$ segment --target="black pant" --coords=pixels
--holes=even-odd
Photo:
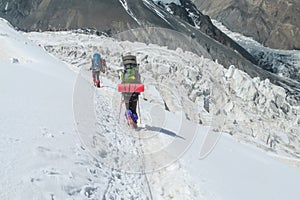
[[[139,93],[124,93],[124,98],[126,109],[127,111],[128,109],[132,111],[133,114],[137,114],[136,110],[137,106],[137,104]]]

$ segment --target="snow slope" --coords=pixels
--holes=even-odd
[[[114,39],[89,35],[81,35],[69,32],[51,33],[34,33],[26,34],[37,43],[42,43],[48,51],[66,62],[79,67],[89,65],[91,55],[96,51],[100,52],[108,61],[109,69],[106,76],[119,83],[118,76],[121,54],[125,52],[133,52],[137,55],[141,65],[140,69],[143,80],[147,85],[154,86],[162,98],[153,97],[153,93],[144,93],[144,98],[151,102],[156,102],[162,106],[166,105],[171,112],[183,111],[185,116],[194,122],[214,127],[215,130],[221,130],[235,136],[235,137],[248,143],[252,143],[263,149],[282,155],[300,159],[299,120],[299,103],[285,93],[284,89],[273,84],[268,80],[253,79],[248,75],[232,66],[227,70],[222,65],[178,48],[174,52],[166,47],[160,47],[156,45],[147,45],[142,43],[120,42]],[[220,115],[223,120],[219,121],[211,120]],[[175,104],[173,98],[178,99]]]
[[[251,146],[243,144],[229,136],[212,130],[217,127],[208,113],[200,118],[207,122],[207,127],[186,120],[186,116],[192,118],[194,105],[184,94],[184,90],[175,90],[174,83],[159,88],[156,82],[157,78],[162,79],[154,71],[165,74],[182,65],[178,55],[190,56],[207,67],[217,69],[217,65],[210,61],[180,50],[172,51],[162,47],[137,43],[121,42],[108,38],[73,34],[69,32],[57,33],[35,33],[25,34],[38,43],[33,43],[10,27],[6,21],[0,19],[0,41],[1,45],[0,68],[0,155],[1,159],[0,168],[0,199],[8,200],[13,199],[172,199],[299,199],[300,195],[297,185],[300,175],[300,169],[282,162]],[[158,65],[152,70],[153,65],[146,65],[142,75],[147,87],[141,99],[141,122],[139,130],[132,130],[126,124],[121,114],[120,125],[118,120],[120,97],[116,90],[121,52],[128,50],[137,53],[141,62],[145,53],[155,64],[164,61],[164,65]],[[102,89],[96,89],[92,86],[89,69],[89,55],[94,51],[100,51],[107,59],[109,68],[106,77],[102,79]],[[54,52],[58,49],[65,63],[50,55],[44,50],[43,45]],[[186,76],[197,80],[197,76],[190,72],[192,69],[185,69]],[[206,81],[210,79],[207,73],[201,72]],[[161,55],[156,62],[152,55]],[[170,110],[166,112],[165,105]],[[97,47],[93,46],[96,40]],[[203,86],[208,83],[204,81]]]
[[[75,127],[72,107],[73,91],[76,78],[76,74],[60,61],[52,57],[41,48],[29,41],[11,28],[5,21],[1,20],[0,24],[1,38],[1,43],[10,44],[0,49],[10,49],[11,53],[1,56],[0,67],[0,106],[1,113],[0,140],[1,168],[0,173],[1,177],[0,186],[0,199],[6,200],[17,199],[90,199],[109,198],[118,195],[125,198],[144,199],[149,194],[143,188],[143,177],[134,175],[122,176],[115,170],[102,167],[98,160],[92,157],[82,144]],[[21,62],[11,64],[10,58],[17,58]],[[119,188],[124,188],[119,192]]]

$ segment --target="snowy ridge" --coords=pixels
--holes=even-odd
[[[176,10],[176,7],[174,8],[174,4],[170,4],[173,3],[175,3],[177,7],[178,6],[184,9],[188,14],[187,17],[191,20],[187,23],[190,25],[200,30],[201,23],[200,16],[202,15],[198,9],[192,3],[188,1],[183,4],[181,2],[169,1],[154,1],[157,5],[161,6],[168,12],[173,15],[174,15],[174,9]]]
[[[160,13],[162,12],[158,10],[156,6],[153,2],[152,0],[141,0],[143,1],[145,6],[146,6],[151,10],[155,11],[156,14],[160,17],[167,23],[172,27],[172,24],[168,21],[164,15],[165,14]]]
[[[4,11],[7,12],[9,4],[9,2],[7,2],[5,6]]]
[[[157,2],[161,2],[165,4],[176,3],[174,4],[180,5],[181,5],[181,4],[180,0],[152,0],[157,3]]]
[[[138,25],[142,25],[141,24],[138,20],[134,15],[130,8],[129,8],[126,0],[119,0],[119,1],[122,5],[126,11],[138,24]]]

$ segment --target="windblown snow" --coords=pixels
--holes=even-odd
[[[154,0],[154,2],[161,2],[165,4],[168,4],[173,3],[178,5],[182,5],[181,4],[180,0]]]
[[[300,195],[297,184],[300,178],[300,169],[292,165],[299,165],[299,105],[286,97],[284,90],[266,80],[253,79],[233,66],[227,70],[217,63],[178,48],[174,51],[167,48],[151,44],[124,42],[102,36],[85,35],[69,32],[24,33],[15,31],[6,21],[1,19],[0,24],[0,122],[0,148],[1,164],[0,199],[163,199],[299,199]],[[123,117],[124,107],[121,112],[119,124],[120,95],[116,89],[119,82],[118,75],[120,69],[121,55],[126,52],[134,53],[138,57],[142,79],[146,87],[140,99],[141,121],[137,130],[133,130],[127,126]],[[102,88],[98,89],[93,87],[89,69],[91,55],[97,51],[107,60],[108,70],[101,80]],[[277,157],[291,163],[281,162]]]
[[[129,8],[126,0],[119,0],[122,5],[126,11],[137,23],[137,24],[141,25],[141,23],[139,21],[134,15],[130,8]]]
[[[145,6],[149,8],[149,9],[154,11],[157,15],[167,23],[172,26],[170,22],[166,19],[165,15],[164,15],[160,9],[159,11],[157,7],[156,7],[154,2],[150,0],[143,0]]]

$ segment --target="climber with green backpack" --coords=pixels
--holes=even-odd
[[[123,71],[120,76],[120,78],[122,82],[118,86],[118,91],[122,93],[122,99],[121,103],[125,101],[125,105],[126,109],[125,116],[129,124],[135,127],[137,126],[137,122],[138,118],[137,111],[138,98],[141,92],[145,91],[144,90],[144,86],[141,82],[141,78],[139,72],[139,66],[137,63],[136,56],[132,55],[125,55],[127,56],[122,56],[122,59]],[[121,111],[121,106],[120,109]]]

